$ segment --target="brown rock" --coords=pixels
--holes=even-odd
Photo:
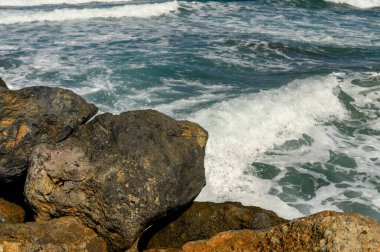
[[[97,236],[97,234],[92,230],[86,227],[84,227],[78,218],[68,217],[64,217],[59,219],[55,219],[51,221],[41,222],[33,222],[21,224],[6,224],[0,225],[0,251],[5,252],[33,252],[37,251],[46,252],[64,252],[68,251],[73,252],[106,252],[107,250],[106,242]]]
[[[17,205],[13,203],[11,203],[1,198],[0,199],[0,224],[7,223],[11,223],[15,224],[16,223],[20,223],[24,222],[25,214],[25,213],[24,209]]]
[[[144,252],[181,252],[181,249],[175,248],[154,248],[150,249],[144,250]],[[135,251],[131,251],[127,250],[127,252],[133,252]]]
[[[206,241],[191,242],[186,244],[182,247],[182,252],[213,252],[236,251],[314,251],[334,251],[338,252],[351,251],[380,251],[380,225],[375,221],[357,214],[336,213],[334,212],[326,211],[311,216],[294,220],[286,224],[279,225],[266,231],[254,231],[250,230],[238,231],[230,231],[221,233]]]
[[[70,91],[57,88],[39,87],[32,87],[19,90],[11,90],[5,89],[0,92],[0,183],[7,182],[13,182],[24,175],[28,165],[28,161],[32,150],[35,146],[41,143],[52,143],[59,142],[67,138],[79,125],[84,123],[96,113],[97,109],[94,105],[86,103],[82,98]]]
[[[41,220],[64,215],[77,216],[87,225],[95,229],[117,250],[124,250],[130,247],[133,243],[151,223],[173,210],[189,203],[197,196],[205,184],[204,165],[204,154],[207,137],[207,132],[196,124],[185,121],[178,121],[152,110],[123,113],[117,116],[107,114],[99,115],[87,124],[82,126],[68,139],[58,144],[42,145],[35,148],[32,154],[25,189],[26,198]]]
[[[144,233],[140,240],[139,249],[158,248],[180,248],[186,243],[191,241],[208,239],[221,232],[231,230],[252,229],[254,230],[267,229],[273,226],[287,222],[287,221],[277,216],[274,212],[262,209],[258,207],[250,206],[243,206],[241,203],[235,202],[215,203],[207,202],[195,202],[190,208],[180,215],[153,225],[151,229]]]

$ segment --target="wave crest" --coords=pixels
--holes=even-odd
[[[61,21],[81,19],[100,18],[119,18],[128,17],[147,18],[167,14],[178,10],[179,6],[177,1],[149,4],[127,5],[109,8],[79,9],[56,9],[52,11],[15,11],[3,14],[0,20],[0,24],[9,24],[22,23],[46,21]]]
[[[353,6],[359,8],[371,8],[380,7],[380,0],[325,0],[332,3],[341,4],[345,4]]]

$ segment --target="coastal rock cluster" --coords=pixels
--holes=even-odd
[[[256,207],[248,207],[236,202],[214,203],[193,201],[205,184],[204,159],[208,133],[200,126],[192,122],[175,120],[155,110],[134,111],[113,115],[108,113],[97,115],[99,109],[71,91],[58,88],[34,87],[11,91],[0,78],[0,251],[89,251],[93,252],[114,251],[304,251],[352,251],[380,251],[380,225],[374,221],[359,215],[324,212],[308,217],[289,221],[281,218],[272,212]]]
[[[205,184],[203,160],[207,138],[207,132],[196,124],[185,121],[177,121],[154,110],[127,112],[119,115],[103,114],[92,118],[97,112],[96,105],[86,103],[82,98],[70,91],[57,88],[39,87],[32,87],[19,90],[3,89],[0,94],[0,181],[16,186],[18,180],[26,175],[24,195],[38,222],[47,221],[65,216],[78,217],[82,223],[96,231],[108,244],[111,250],[121,251],[126,249],[157,219],[191,202],[199,193]]]

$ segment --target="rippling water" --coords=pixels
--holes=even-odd
[[[127,110],[153,108],[179,119],[189,119],[199,123],[209,131],[210,137],[206,152],[206,168],[207,184],[197,200],[223,201],[230,200],[271,209],[287,219],[326,209],[364,214],[380,221],[380,96],[380,0],[267,0],[245,1],[133,1],[102,0],[95,2],[88,0],[1,0],[0,5],[0,74],[13,89],[36,85],[44,85],[71,89],[97,105],[104,111],[116,113]]]

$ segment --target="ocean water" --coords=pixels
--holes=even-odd
[[[325,210],[355,212],[380,220],[380,0],[263,0],[241,1],[202,1],[38,0],[0,0],[0,74],[13,90],[28,86],[41,85],[71,89],[97,105],[104,112],[118,113],[130,110],[154,108],[175,118],[195,121],[208,130],[210,136],[206,152],[206,167],[207,185],[196,200],[201,201],[236,201],[269,209],[286,218],[293,218]]]

